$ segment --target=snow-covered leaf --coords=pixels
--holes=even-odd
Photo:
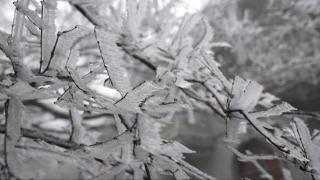
[[[78,25],[73,28],[73,29],[59,33],[57,41],[55,45],[54,52],[53,56],[50,58],[50,62],[49,69],[51,70],[55,70],[62,74],[62,75],[66,75],[68,74],[66,69],[69,53],[71,50],[75,45],[77,43],[83,38],[91,34],[92,32],[93,31],[83,26]]]
[[[202,48],[208,45],[208,43],[212,40],[213,36],[213,31],[211,25],[210,25],[208,20],[203,18],[202,21],[205,27],[205,32],[199,41],[195,46],[195,48],[201,49]]]
[[[135,112],[140,112],[140,107],[143,102],[146,101],[149,96],[153,95],[154,92],[160,90],[160,87],[154,83],[147,81],[140,84],[127,93],[124,97],[117,102],[115,104],[116,107],[119,107],[124,109],[128,111]]]
[[[72,49],[69,56],[66,64],[66,68],[69,74],[78,88],[85,92],[91,92],[91,89],[89,89],[82,79],[78,73],[75,68],[75,65],[79,56],[79,52],[76,50]]]
[[[293,126],[296,138],[300,146],[300,147],[305,154],[305,157],[310,160],[308,164],[308,165],[310,165],[305,167],[307,171],[311,171],[312,170],[317,172],[318,173],[319,172],[320,162],[319,147],[315,146],[317,145],[313,143],[311,135],[308,128],[304,122],[300,119],[296,117],[294,119],[294,124],[291,125]]]
[[[151,153],[146,150],[142,148],[136,148],[136,153],[137,157],[143,161],[145,163],[152,164],[152,168],[153,167],[159,172],[163,174],[170,175],[175,175],[175,173],[173,172],[182,171],[177,174],[176,178],[186,179],[190,176],[187,175],[192,175],[197,178],[200,179],[205,180],[203,179],[209,180],[211,180],[216,179],[207,174],[202,172],[196,168],[184,161],[183,160],[174,158],[164,154],[158,155]]]
[[[5,141],[5,162],[8,167],[10,172],[19,177],[19,174],[21,170],[20,162],[16,153],[15,145],[17,144],[19,139],[20,139],[21,133],[21,124],[23,119],[24,111],[24,106],[21,101],[17,98],[13,96],[7,101],[6,106],[6,129],[5,134],[6,132]]]
[[[109,75],[111,84],[120,92],[123,97],[131,88],[128,73],[124,67],[122,65],[121,61],[123,54],[123,53],[117,45],[117,41],[120,39],[119,35],[111,32],[96,28],[95,27],[95,32],[98,43],[100,50],[104,63]]]
[[[259,102],[259,104],[265,107],[269,107],[273,106],[275,101],[279,101],[280,99],[274,95],[267,92],[264,92],[261,96]]]
[[[202,58],[199,58],[202,64],[209,69],[212,74],[218,78],[218,79],[227,90],[230,91],[231,89],[231,84],[218,67],[217,63],[213,58],[213,57],[208,54],[208,53],[204,51],[200,51]]]
[[[139,116],[141,116],[138,122],[138,129],[140,134],[141,142],[141,146],[153,152],[160,149],[160,146],[162,142],[162,140],[160,136],[160,132],[161,124],[150,118],[151,119],[145,119],[147,118],[141,115]]]
[[[42,27],[42,20],[36,12],[36,11],[31,10],[26,6],[23,5],[23,4],[16,2],[14,2],[14,4],[16,7],[16,9],[28,17],[32,22],[33,23],[40,28]]]
[[[230,101],[229,108],[232,109],[239,109],[247,111],[250,110],[255,107],[258,102],[258,101],[263,90],[263,86],[254,81],[249,80],[245,80],[237,76],[236,76],[234,80],[232,91],[232,95],[233,95],[232,99]]]
[[[293,145],[281,137],[276,136],[271,132],[268,130],[274,130],[270,124],[258,120],[249,114],[250,113],[243,112],[242,115],[244,115],[251,125],[255,127],[267,140],[275,146],[281,151],[282,151],[288,160],[294,162],[299,162],[299,164],[303,166],[309,162],[309,161],[305,156],[302,151],[298,149]]]
[[[41,28],[41,60],[40,71],[43,72],[46,70],[50,62],[52,52],[54,48],[57,37],[56,34],[56,29],[55,20],[57,4],[56,0],[43,0],[42,3],[42,23],[43,21]]]
[[[103,160],[109,158],[107,157],[113,153],[118,152],[124,146],[133,141],[133,134],[128,131],[127,131],[114,138],[105,142],[99,142],[89,146],[85,146],[85,149],[89,152],[90,156],[94,156],[95,157]]]
[[[287,102],[283,102],[270,108],[264,111],[261,111],[252,113],[252,115],[256,118],[264,117],[277,116],[281,115],[282,113],[289,112],[296,109],[297,108],[295,108],[288,103]]]

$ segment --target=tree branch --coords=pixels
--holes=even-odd
[[[53,145],[54,145],[67,149],[77,149],[81,147],[81,145],[70,141],[59,138],[56,137],[45,133],[40,132],[36,130],[27,129],[25,128],[21,128],[21,133],[22,137],[28,138],[36,140],[41,140]],[[5,133],[6,129],[5,126],[6,125],[0,125],[0,133],[6,134]]]

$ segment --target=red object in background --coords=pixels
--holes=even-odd
[[[253,139],[243,143],[238,147],[239,151],[243,153],[246,149],[252,152],[257,155],[262,154],[274,154],[272,149],[264,142],[260,141],[256,139]],[[266,179],[264,178],[263,178],[261,173],[255,165],[251,162],[242,162],[237,160],[238,162],[238,173],[240,178],[259,179]],[[282,172],[282,168],[280,163],[278,159],[275,159],[271,160],[258,160],[258,163],[276,180],[284,179],[283,173]]]

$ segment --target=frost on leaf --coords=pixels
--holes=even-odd
[[[152,119],[144,118],[140,118],[138,123],[138,127],[141,140],[141,146],[145,149],[155,154],[165,154],[171,157],[173,157],[179,159],[184,159],[184,153],[193,153],[195,152],[191,150],[185,146],[176,141],[171,141],[163,140],[160,136],[160,132],[161,124]]]
[[[233,83],[232,90],[231,92],[233,97],[231,99],[228,105],[230,110],[239,110],[248,112],[249,111],[255,107],[262,93],[263,88],[261,85],[254,81],[249,80],[245,80],[237,76],[236,76]],[[228,122],[227,123],[227,141],[232,142],[238,142],[238,133],[240,126],[241,121],[243,121],[239,112],[235,112],[233,113],[232,113],[230,118]]]
[[[62,32],[58,35],[58,38],[54,49],[54,53],[50,60],[49,70],[55,70],[62,75],[66,75],[68,74],[66,68],[69,53],[76,43],[83,38],[89,35],[92,31],[84,26],[79,26],[79,25],[74,28],[70,30]]]
[[[32,23],[34,27],[36,26],[41,29],[42,25],[42,20],[36,12],[37,11],[34,11],[28,8],[27,6],[20,3],[16,1],[15,3],[14,1],[14,5],[15,5],[17,10],[24,14],[24,15],[28,17],[28,18]],[[26,23],[28,22],[27,20]],[[27,24],[26,26],[28,26]]]
[[[56,32],[55,19],[57,4],[56,0],[43,0],[42,3],[42,20],[43,24],[41,30],[41,63],[40,72],[42,72],[46,69],[49,64],[52,52],[54,48],[56,40]]]
[[[96,28],[95,29],[96,39],[97,39],[100,50],[104,63],[109,75],[111,84],[120,92],[123,97],[131,88],[128,73],[124,67],[122,67],[122,62],[123,53],[119,47],[118,48],[117,43],[119,39],[119,35],[111,32]]]
[[[152,119],[146,119],[146,117],[142,116],[141,116],[138,122],[138,129],[140,134],[141,142],[141,146],[152,151],[154,151],[160,148],[160,143],[161,145],[162,140],[160,136],[160,132],[161,124]]]
[[[196,168],[192,166],[183,160],[178,158],[172,157],[170,155],[162,154],[155,154],[146,150],[142,148],[138,147],[137,149],[136,147],[136,156],[144,162],[144,163],[151,164],[150,168],[151,167],[162,174],[175,176],[176,179],[189,179],[189,175],[191,175],[197,178],[198,179],[213,180],[214,178],[207,174],[202,172]]]
[[[296,139],[300,147],[306,158],[310,161],[309,163],[305,165],[305,170],[311,172],[315,172],[319,173],[320,161],[319,147],[312,141],[312,138],[308,128],[304,122],[300,119],[296,117],[294,119],[294,123],[292,123],[293,128],[295,136]]]
[[[298,162],[303,165],[308,163],[309,161],[305,156],[302,151],[298,149],[292,144],[288,141],[280,136],[277,136],[273,133],[276,129],[271,126],[268,123],[261,121],[258,120],[249,114],[250,113],[243,112],[242,115],[246,117],[246,118],[253,127],[271,143],[281,151],[282,151],[287,159],[288,160],[295,163]]]
[[[177,179],[189,179],[189,174],[194,176],[200,179],[211,179],[211,177],[202,172],[183,161],[184,157],[184,153],[195,153],[185,146],[176,141],[171,141],[163,140],[159,135],[161,124],[152,119],[145,117],[139,118],[138,127],[139,133],[141,140],[141,148],[136,148],[136,152],[138,157],[145,163],[151,164],[150,168],[151,167],[155,168],[157,171],[163,174],[172,175]]]
[[[206,19],[202,19],[202,21],[205,27],[205,32],[199,41],[195,46],[195,48],[201,49],[202,48],[208,45],[211,40],[212,40],[213,36],[213,31],[211,26],[208,20]]]
[[[99,142],[95,144],[89,146],[85,146],[85,149],[89,152],[90,156],[92,156],[103,160],[109,158],[107,157],[114,153],[119,152],[121,148],[125,146],[129,143],[133,141],[133,134],[128,131],[127,131],[108,141],[104,142]]]
[[[140,107],[142,104],[142,103],[146,101],[148,97],[152,96],[154,92],[160,90],[160,87],[159,87],[155,84],[151,82],[147,81],[148,82],[144,82],[134,88],[130,91],[121,99],[117,102],[115,104],[116,106],[128,111],[135,112],[140,112]]]
[[[21,125],[24,112],[24,107],[21,101],[15,97],[11,97],[10,100],[7,101],[6,106],[6,134],[4,144],[5,142],[5,162],[9,170],[9,172],[13,173],[15,175],[19,174],[21,169],[19,160],[18,159],[16,152],[15,146],[18,142],[19,139],[21,135]]]
[[[236,76],[233,83],[232,92],[233,97],[231,98],[229,106],[230,109],[234,109],[247,111],[250,110],[255,107],[258,102],[258,101],[263,90],[263,86],[254,81],[249,80],[245,80],[237,76]]]
[[[75,65],[77,61],[78,55],[79,57],[79,52],[77,50],[73,49],[71,49],[66,65],[66,68],[73,81],[78,88],[85,92],[91,92],[91,89],[89,89],[80,76],[77,71]]]
[[[59,97],[55,103],[56,104],[61,107],[64,108],[74,107],[80,110],[84,110],[86,109],[83,104],[84,98],[77,89],[75,85],[72,85]]]
[[[218,66],[217,62],[213,59],[214,58],[207,53],[208,52],[202,51],[200,52],[202,57],[199,58],[201,62],[205,67],[209,69],[209,70],[212,74],[213,75],[217,77],[217,78],[222,84],[226,90],[230,91],[231,89],[231,84],[227,78],[226,78],[218,67]]]
[[[281,115],[282,113],[289,112],[296,109],[297,108],[295,108],[288,103],[287,102],[283,102],[270,108],[264,111],[261,111],[252,113],[252,115],[256,118],[264,117],[277,116]]]

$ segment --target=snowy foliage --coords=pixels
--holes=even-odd
[[[162,126],[175,121],[174,114],[187,111],[190,123],[196,123],[193,113],[195,109],[204,109],[211,112],[216,116],[226,121],[226,144],[238,143],[238,134],[241,121],[253,128],[275,147],[286,160],[298,165],[302,170],[312,173],[317,179],[319,171],[318,145],[313,142],[310,131],[304,122],[296,117],[285,132],[267,119],[276,116],[292,115],[297,110],[286,102],[274,103],[274,97],[263,91],[263,86],[256,82],[236,76],[231,79],[227,78],[219,68],[219,63],[214,59],[211,51],[211,47],[229,47],[228,44],[214,40],[214,34],[208,20],[198,14],[188,15],[182,19],[170,19],[166,17],[174,3],[170,3],[160,6],[157,1],[141,0],[128,0],[126,4],[114,5],[101,1],[68,0],[70,4],[86,18],[94,27],[78,25],[71,29],[61,32],[56,32],[55,22],[57,0],[45,0],[40,4],[36,1],[20,0],[15,3],[16,8],[11,35],[0,31],[0,48],[7,58],[3,61],[11,63],[1,80],[0,97],[5,109],[0,132],[5,134],[3,146],[4,151],[0,161],[4,168],[3,177],[28,178],[36,179],[54,177],[49,175],[52,168],[62,172],[64,167],[73,168],[78,173],[71,178],[94,179],[116,178],[121,179],[156,179],[164,175],[173,176],[177,179],[195,178],[200,179],[216,179],[194,167],[185,161],[185,154],[195,152],[177,141],[163,139],[161,135]],[[117,132],[105,137],[88,127],[86,120],[100,116],[106,116],[108,123],[114,125]],[[58,131],[44,131],[46,121],[40,120],[44,117],[44,112],[34,110],[33,106],[42,107],[54,121],[59,118],[67,120],[67,124]],[[193,34],[200,27],[206,30],[199,37]],[[256,161],[233,150],[245,160]],[[33,164],[39,169],[29,170],[27,164]],[[99,2],[105,9],[104,14],[99,11]],[[28,58],[33,63],[27,63]]]

